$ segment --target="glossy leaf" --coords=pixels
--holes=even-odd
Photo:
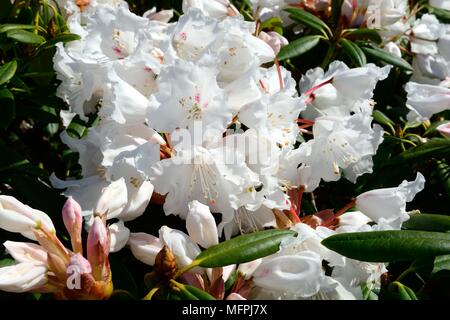
[[[348,29],[343,32],[344,36],[344,37],[352,39],[365,40],[370,40],[378,44],[382,42],[382,40],[378,30],[374,29],[363,28],[360,28],[356,29]]]
[[[444,255],[429,259],[423,259],[412,262],[410,269],[415,272],[428,277],[430,277],[439,272],[443,270],[450,270],[450,254]]]
[[[8,62],[1,66],[0,69],[0,85],[4,84],[5,83],[11,79],[15,74],[17,69],[17,63],[14,59],[13,61]]]
[[[204,267],[220,267],[235,264],[243,263],[255,260],[277,252],[279,248],[281,241],[294,236],[296,232],[288,230],[266,230],[264,231],[242,235],[213,246],[205,250],[197,256],[193,264]]]
[[[50,40],[43,43],[41,48],[39,49],[46,49],[50,48],[54,46],[58,43],[61,42],[65,43],[78,40],[80,39],[80,36],[76,34],[66,33],[68,34],[60,34]]]
[[[294,41],[283,47],[280,51],[278,55],[278,60],[282,61],[287,59],[296,57],[301,55],[314,48],[320,42],[321,36],[314,35],[316,36],[305,36]]]
[[[448,196],[450,199],[450,166],[444,162],[439,162],[437,165],[437,171],[439,178],[441,181],[442,185]]]
[[[1,25],[0,26],[0,33],[9,32],[7,31],[16,30],[30,30],[35,29],[35,26],[31,25],[23,24],[3,24]]]
[[[437,232],[433,232],[402,230],[397,230],[393,231],[381,231],[365,232],[345,233],[334,235],[323,240],[322,244],[328,248],[338,253],[350,258],[363,261],[378,262],[406,261],[424,257],[431,257],[450,253],[450,234]]]
[[[402,58],[398,57],[379,48],[374,48],[362,47],[363,52],[369,57],[373,58],[373,59],[382,61],[391,65],[396,66],[409,71],[413,71],[412,67],[407,61]]]
[[[332,35],[332,32],[328,25],[319,18],[308,12],[304,10],[296,8],[286,8],[285,11],[289,13],[291,18],[303,24],[304,25],[316,30],[324,34],[327,38]]]
[[[178,292],[177,291],[176,295],[185,300],[216,300],[215,298],[208,293],[200,289],[190,285],[183,284],[173,280],[170,280],[171,284],[176,288]]]
[[[364,66],[367,62],[366,57],[363,51],[353,42],[345,39],[341,39],[340,43],[344,52],[356,67],[360,67]]]
[[[406,163],[412,161],[417,161],[425,159],[429,159],[435,157],[439,158],[448,156],[450,153],[450,139],[442,138],[434,138],[421,145],[412,148],[391,159],[387,164],[394,165]]]
[[[418,300],[416,295],[413,290],[408,287],[397,281],[390,283],[388,288],[394,296],[395,297],[396,297],[400,300]]]
[[[443,22],[449,23],[450,21],[450,10],[448,10],[437,8],[430,6],[428,6],[428,12],[434,15],[440,20]]]
[[[396,124],[388,117],[382,112],[378,110],[374,110],[372,114],[372,115],[374,119],[377,123],[389,126],[392,126]]]
[[[16,40],[20,42],[31,44],[39,44],[45,41],[45,37],[44,39],[43,37],[28,31],[24,30],[12,30],[7,32],[7,37]]]

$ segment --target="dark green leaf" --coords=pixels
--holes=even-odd
[[[296,8],[288,8],[283,10],[288,12],[291,18],[303,24],[304,25],[316,30],[324,34],[327,38],[332,35],[332,31],[327,25],[327,24],[317,17],[310,13],[304,10]]]
[[[43,37],[28,31],[22,30],[12,30],[7,32],[7,37],[16,40],[20,42],[31,44],[39,44],[45,41],[45,37],[44,39]]]
[[[353,64],[357,67],[361,67],[365,65],[367,63],[365,53],[359,48],[360,47],[351,41],[345,39],[341,39],[340,43],[342,47],[344,52],[349,58]]]
[[[334,235],[323,240],[322,244],[328,248],[350,258],[363,261],[378,262],[406,261],[424,257],[431,257],[450,253],[450,234],[437,232],[432,232],[401,230],[393,231],[381,231],[365,232],[345,233]]]
[[[228,278],[224,285],[225,289],[225,291],[227,291],[232,288],[237,278],[238,274],[238,273],[235,269]]]
[[[262,23],[261,28],[262,30],[267,29],[272,29],[275,27],[283,26],[282,25],[282,21],[280,17],[274,17],[267,20]]]
[[[280,51],[278,55],[278,60],[282,61],[291,58],[299,56],[310,50],[316,46],[320,42],[321,36],[314,35],[316,36],[305,36],[294,41],[283,47]]]
[[[28,105],[26,106],[22,106],[19,108],[17,108],[17,115],[26,118],[31,118],[36,121],[39,121],[45,123],[58,123],[59,125],[60,120],[59,116],[58,116],[53,108],[47,106],[35,107],[33,107]]]
[[[184,287],[188,292],[194,296],[199,300],[216,300],[213,296],[206,292],[196,287],[189,285],[184,285]]]
[[[363,50],[366,55],[367,56],[372,58],[376,60],[379,60],[384,62],[401,68],[409,71],[413,71],[413,69],[411,65],[405,60],[392,54],[385,51],[379,48],[374,48],[362,47],[361,49]]]
[[[450,270],[450,254],[448,255],[444,255],[429,259],[422,259],[414,261],[411,265],[410,269],[415,272],[428,277],[430,277],[439,272],[443,270]]]
[[[409,220],[403,223],[403,227],[407,229],[414,230],[431,231],[442,232],[446,232],[450,231],[450,216],[435,214],[430,214],[418,213],[411,215]]]
[[[0,85],[1,85],[10,80],[14,75],[17,69],[17,63],[14,59],[13,61],[8,62],[1,66],[0,69]]]
[[[68,33],[70,34],[60,34],[50,40],[49,40],[42,44],[40,48],[38,49],[47,49],[52,47],[56,44],[60,42],[66,43],[69,42],[77,40],[81,39],[80,38],[80,36],[76,34],[72,34]]]
[[[279,250],[279,246],[282,240],[287,238],[292,237],[296,234],[294,231],[286,230],[266,230],[254,233],[242,235],[208,248],[198,255],[193,263],[203,267],[220,267],[235,264],[243,263],[255,260],[277,252]]]
[[[343,0],[335,0],[331,1],[331,19],[332,25],[333,27],[337,27],[339,20],[341,16],[341,11]]]
[[[67,133],[71,136],[79,139],[83,137],[88,131],[88,129],[85,123],[80,119],[78,115],[77,114],[72,120],[67,129]]]
[[[442,138],[433,138],[424,144],[411,148],[397,156],[388,161],[387,165],[395,165],[407,163],[411,161],[421,161],[425,159],[430,159],[434,157],[444,157],[449,154],[450,150],[450,139]]]
[[[437,18],[443,22],[450,23],[450,11],[448,10],[437,8],[430,6],[426,7],[428,8],[429,13],[434,14]]]
[[[384,113],[378,110],[374,110],[372,114],[372,115],[374,119],[377,123],[389,126],[394,126],[395,124],[392,120],[387,117]]]
[[[0,89],[0,129],[3,128],[7,128],[12,121],[15,117],[15,108],[14,97],[12,93],[7,89]]]
[[[21,24],[4,24],[0,25],[0,33],[2,33],[14,30],[22,30],[29,29],[27,30],[35,29],[35,26],[31,25]]]
[[[371,40],[376,43],[378,44],[382,42],[381,36],[379,34],[378,30],[374,29],[362,28],[358,28],[360,29],[348,29],[344,31],[344,36],[350,38],[350,39],[361,40]]]
[[[444,188],[444,189],[449,197],[450,197],[450,166],[447,164],[443,162],[439,162],[437,165],[437,169],[438,175]],[[449,230],[450,232],[450,227]]]
[[[390,283],[388,288],[394,295],[398,297],[399,300],[418,300],[413,290],[397,281]]]
[[[5,258],[0,260],[0,268],[3,267],[10,266],[16,264],[15,260],[10,258]]]

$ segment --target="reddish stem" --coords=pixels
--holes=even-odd
[[[281,71],[281,68],[277,57],[276,56],[274,62],[275,64],[277,69],[277,73],[279,78],[280,91],[284,88],[284,84]]]

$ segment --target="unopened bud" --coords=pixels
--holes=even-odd
[[[81,239],[82,225],[82,209],[80,205],[71,197],[69,197],[66,202],[62,210],[63,220],[65,226],[71,238],[72,247],[73,251],[78,253],[82,253],[82,243]]]

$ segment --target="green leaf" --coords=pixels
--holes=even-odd
[[[388,289],[400,300],[418,300],[413,290],[408,287],[397,281],[396,281],[389,284]]]
[[[176,294],[176,295],[183,299],[188,300],[216,300],[215,298],[208,293],[202,290],[190,285],[183,284],[173,280],[170,280],[171,284],[179,290]]]
[[[34,25],[18,24],[4,24],[0,25],[0,33],[2,33],[14,30],[22,30],[29,29],[27,30],[35,29],[35,27]]]
[[[332,25],[333,27],[337,27],[339,20],[341,16],[341,11],[343,0],[335,0],[331,1],[331,19]]]
[[[445,191],[450,198],[450,166],[447,164],[443,162],[439,162],[437,165],[437,170],[439,178],[440,179]]]
[[[450,23],[450,11],[448,10],[437,8],[431,6],[427,6],[428,12],[435,15],[437,18],[443,22],[445,22]]]
[[[448,255],[443,255],[430,259],[422,259],[414,261],[410,266],[410,270],[422,275],[426,275],[427,277],[431,277],[435,274],[443,270],[450,270],[450,254]]]
[[[16,40],[20,42],[31,44],[39,44],[45,41],[45,37],[44,39],[43,37],[28,31],[22,30],[12,30],[7,32],[7,37]]]
[[[378,44],[382,42],[381,36],[379,34],[378,30],[374,29],[362,28],[358,29],[347,29],[343,31],[343,36],[347,38],[353,39],[364,40],[370,40]]]
[[[366,55],[367,56],[384,62],[401,68],[409,71],[413,71],[412,67],[407,61],[402,58],[398,57],[379,48],[373,48],[363,47],[361,48]]]
[[[418,258],[438,256],[450,253],[450,234],[437,232],[412,231],[408,230],[396,230],[394,231],[381,231],[365,232],[345,233],[334,235],[323,240],[322,244],[328,248],[340,254],[350,258],[362,261],[377,262],[386,262],[414,260]]]
[[[261,28],[262,30],[267,29],[273,29],[274,27],[278,27],[282,26],[282,21],[280,17],[274,17],[264,21],[261,26]]]
[[[0,268],[8,266],[15,265],[16,263],[17,262],[13,259],[9,258],[5,258],[0,260]]]
[[[418,214],[411,214],[410,219],[403,223],[403,227],[407,229],[414,230],[431,231],[442,232],[446,232],[450,231],[450,216],[435,214],[416,213]]]
[[[359,48],[360,47],[351,41],[344,39],[340,39],[340,43],[344,52],[349,58],[353,64],[357,67],[361,67],[365,65],[367,62],[364,52]]]
[[[281,49],[277,57],[279,61],[285,60],[291,58],[299,56],[305,53],[315,47],[319,43],[321,36],[314,35],[312,36],[305,36],[296,40],[281,48]]]
[[[326,23],[317,17],[310,13],[304,10],[296,8],[288,8],[283,10],[290,14],[290,18],[299,22],[306,26],[323,33],[324,36],[328,38],[333,35],[331,30]]]
[[[4,84],[5,83],[11,79],[14,76],[17,69],[17,63],[14,59],[13,61],[8,62],[1,66],[0,69],[0,85]]]
[[[79,118],[79,116],[78,115],[73,118],[66,131],[72,137],[80,139],[81,138],[88,132],[88,129],[85,122]]]
[[[225,291],[227,291],[231,289],[237,279],[238,275],[238,271],[234,270],[230,275],[225,283],[224,282]]]
[[[399,155],[393,158],[386,163],[386,165],[396,165],[401,164],[408,163],[412,161],[421,161],[425,159],[430,159],[434,157],[442,158],[447,156],[450,152],[450,139],[442,138],[434,138],[421,145],[414,147],[403,152]]]
[[[43,43],[39,49],[42,50],[50,48],[54,46],[58,43],[61,42],[65,43],[78,40],[80,39],[80,36],[76,34],[64,33],[66,34],[60,34],[56,36],[50,40]]]
[[[14,97],[12,93],[7,89],[0,89],[0,129],[3,128],[7,128],[13,120],[15,117],[15,108]]]
[[[204,267],[220,267],[235,264],[243,263],[255,260],[277,252],[282,240],[295,236],[296,232],[288,230],[266,230],[254,233],[242,235],[218,244],[205,250],[197,256],[193,263],[193,264]]]
[[[372,114],[372,115],[374,119],[377,123],[382,124],[388,126],[393,126],[395,125],[394,121],[393,121],[382,112],[378,110],[374,110]]]

